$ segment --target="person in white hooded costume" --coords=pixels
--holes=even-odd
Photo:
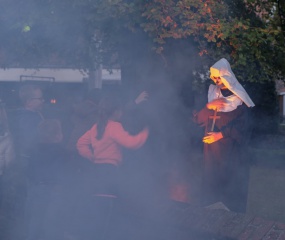
[[[226,59],[222,58],[210,68],[210,78],[214,81],[215,85],[211,84],[208,91],[208,102],[204,108],[196,114],[194,119],[196,123],[205,128],[205,136],[203,137],[204,147],[204,165],[202,202],[206,205],[218,202],[223,202],[230,210],[238,212],[245,212],[246,207],[248,176],[248,169],[246,149],[251,133],[250,112],[250,108],[254,106],[253,102],[232,71],[229,63]]]

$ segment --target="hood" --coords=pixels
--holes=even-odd
[[[248,107],[252,107],[255,106],[255,105],[245,90],[240,83],[239,83],[231,69],[229,62],[224,58],[222,58],[213,65],[210,69],[210,78],[215,77],[220,77],[222,82],[226,87],[243,101]]]

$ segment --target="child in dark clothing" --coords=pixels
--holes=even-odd
[[[28,215],[28,240],[43,239],[52,240],[61,239],[60,233],[63,228],[64,227],[59,225],[63,222],[60,215],[62,207],[61,203],[64,196],[65,183],[68,178],[66,174],[66,169],[68,157],[66,152],[61,145],[61,142],[63,138],[61,126],[60,122],[55,119],[49,119],[41,122],[38,127],[38,132],[40,141],[32,152],[28,167],[28,193],[27,206],[26,210]]]

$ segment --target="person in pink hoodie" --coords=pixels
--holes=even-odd
[[[88,159],[95,164],[110,164],[115,166],[119,166],[122,160],[122,147],[133,149],[139,148],[146,142],[148,135],[148,129],[146,128],[136,135],[131,135],[126,131],[124,129],[121,123],[119,122],[122,115],[122,110],[119,105],[119,103],[112,103],[112,101],[106,98],[102,100],[100,104],[99,117],[98,122],[88,131],[84,135],[80,137],[77,143],[77,149],[80,155]]]
[[[88,221],[87,225],[91,227],[84,225],[84,234],[86,238],[94,239],[96,233],[96,239],[104,239],[107,229],[108,222],[110,221],[111,212],[114,201],[118,196],[119,168],[122,161],[122,148],[136,149],[141,147],[146,141],[148,137],[148,128],[146,127],[136,135],[131,135],[125,130],[119,121],[122,116],[122,108],[120,102],[114,97],[109,96],[102,99],[99,104],[99,114],[97,123],[88,131],[84,135],[80,137],[77,143],[77,149],[80,155],[93,163],[94,169],[91,170],[92,176],[89,181],[91,193],[93,196],[90,203],[93,207],[88,207]],[[89,221],[91,217],[94,221]]]

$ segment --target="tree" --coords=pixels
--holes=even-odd
[[[167,65],[167,56],[163,50],[167,49],[167,43],[172,39],[186,39],[193,43],[200,55],[191,57],[199,60],[201,67],[200,72],[204,74],[208,66],[220,57],[225,57],[231,60],[234,70],[240,79],[248,81],[262,81],[270,79],[285,78],[285,43],[282,28],[284,24],[282,5],[283,0],[246,0],[247,4],[242,0],[232,1],[198,0],[137,0],[133,1],[127,0],[74,0],[70,1],[64,0],[29,0],[25,1],[11,0],[1,0],[3,6],[0,10],[0,29],[2,33],[0,52],[0,63],[1,67],[16,66],[67,66],[77,68],[96,68],[97,64],[103,64],[110,67],[127,61],[129,38],[134,32],[146,32],[154,43],[148,43],[145,47],[155,49],[163,58]]]
[[[277,2],[269,1],[247,1],[248,5],[243,1],[219,1],[209,0],[205,1],[185,0],[177,1],[157,0],[155,1],[149,1],[145,6],[145,10],[143,14],[147,19],[143,26],[154,38],[156,42],[163,44],[167,38],[183,38],[192,37],[199,45],[200,55],[207,54],[211,60],[225,56],[232,59],[234,63],[233,68],[237,70],[240,78],[245,80],[256,81],[284,77],[285,69],[284,55],[285,51],[284,38],[280,27],[276,26],[274,7]],[[259,12],[256,11],[256,4],[260,4]],[[263,2],[268,3],[260,6]],[[260,12],[264,14],[258,16]],[[159,50],[163,49],[160,46]]]
[[[280,19],[281,23],[281,27],[284,35],[285,35],[285,9],[284,11],[285,7],[285,1],[283,0],[278,0],[277,3],[278,8],[278,12]]]

